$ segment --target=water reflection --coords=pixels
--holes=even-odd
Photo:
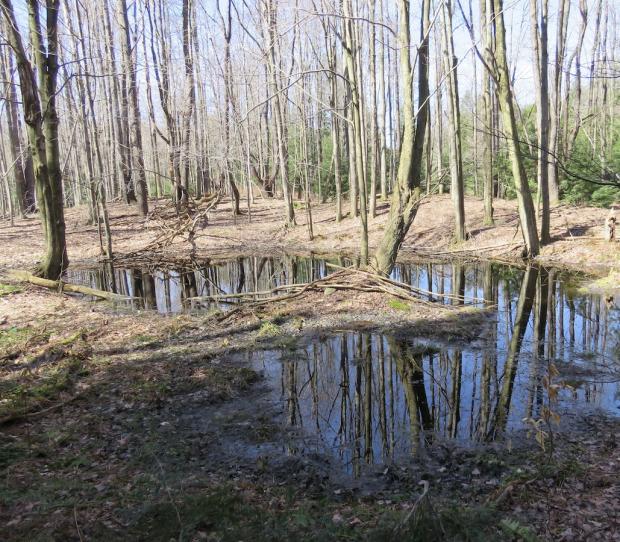
[[[462,443],[486,441],[524,426],[523,417],[539,418],[548,400],[543,380],[552,361],[576,390],[563,389],[554,408],[565,416],[596,407],[618,416],[620,404],[619,368],[620,332],[618,306],[598,296],[579,295],[554,272],[532,267],[524,271],[485,265],[475,267],[427,266],[404,270],[400,278],[434,293],[452,293],[485,300],[488,305],[497,306],[497,322],[488,338],[458,348],[409,338],[357,332],[342,333],[317,339],[298,351],[273,351],[249,353],[250,360],[274,385],[274,401],[282,403],[287,425],[299,435],[287,449],[288,453],[317,452],[334,454],[354,475],[366,464],[389,462],[395,458],[418,453],[436,439],[455,439]]]
[[[431,341],[365,333],[340,333],[317,339],[297,351],[273,351],[249,353],[251,363],[264,371],[274,390],[274,401],[282,405],[285,422],[297,436],[285,444],[288,454],[317,451],[333,454],[352,472],[358,472],[366,464],[380,463],[422,452],[433,441],[452,438],[462,443],[487,441],[523,426],[523,418],[538,418],[548,401],[544,378],[553,362],[576,391],[562,390],[557,408],[564,416],[594,407],[616,415],[620,413],[620,389],[617,381],[620,370],[620,299],[579,293],[569,275],[561,272],[532,267],[525,270],[488,263],[464,265],[427,263],[396,266],[392,278],[409,284],[425,299],[444,304],[472,303],[495,311],[498,320],[487,335],[460,347],[442,345],[440,333]],[[139,306],[167,314],[187,310],[189,298],[270,290],[280,286],[311,281],[325,276],[330,270],[325,259],[285,256],[276,258],[241,257],[223,262],[207,263],[193,270],[101,269],[69,272],[68,280],[138,298]],[[189,308],[200,309],[214,307],[212,302],[190,303]]]
[[[192,300],[190,298],[216,296],[263,291],[268,291],[281,286],[312,281],[326,276],[328,272],[325,260],[321,259],[292,256],[281,257],[240,257],[226,261],[213,263],[207,262],[193,269],[175,270],[158,270],[115,268],[106,266],[83,270],[67,270],[65,277],[67,281],[136,298],[133,303],[139,308],[155,309],[161,313],[176,313],[188,309],[200,310],[214,307],[216,302]],[[221,308],[224,303],[220,302],[216,305]]]

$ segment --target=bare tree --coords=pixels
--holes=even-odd
[[[548,0],[541,0],[539,9],[539,0],[530,0],[531,33],[533,42],[535,83],[536,91],[536,122],[538,142],[537,149],[537,169],[539,198],[542,204],[540,234],[540,244],[547,244],[550,240],[550,213],[548,167],[549,155],[549,103],[548,80],[548,41],[547,34]]]
[[[34,63],[30,62],[17,21],[11,0],[1,0],[0,5],[6,21],[8,40],[15,54],[20,81],[20,88],[33,164],[38,202],[46,245],[46,252],[36,272],[46,278],[57,279],[68,264],[66,246],[62,180],[58,132],[59,119],[56,108],[58,67],[58,30],[59,0],[45,0],[45,34],[41,24],[41,4],[36,0],[28,0],[28,23]]]
[[[526,175],[517,124],[506,51],[506,34],[504,21],[503,0],[494,0],[496,44],[495,60],[495,78],[497,82],[497,93],[503,121],[503,125],[509,149],[512,171],[516,189],[520,222],[521,229],[526,248],[527,255],[534,258],[539,252],[539,241],[536,226],[535,210]]]
[[[400,12],[399,43],[401,52],[400,63],[400,73],[404,94],[403,106],[404,124],[397,176],[392,196],[390,210],[383,237],[374,256],[373,267],[380,273],[389,274],[394,266],[399,249],[417,213],[421,198],[420,184],[425,131],[428,116],[427,111],[430,92],[428,78],[428,62],[430,19],[430,0],[424,0],[421,16],[419,54],[418,89],[419,108],[416,115],[413,108],[413,75],[409,53],[410,47],[409,13],[410,5],[409,0],[399,0]]]
[[[128,107],[130,118],[129,129],[130,133],[129,137],[131,153],[132,178],[134,182],[139,212],[144,216],[148,213],[148,191],[146,181],[142,143],[141,124],[136,73],[132,52],[133,48],[131,40],[126,0],[118,0],[119,23],[121,32],[123,67],[127,82]]]

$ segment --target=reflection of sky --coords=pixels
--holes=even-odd
[[[373,450],[370,462],[379,463],[411,454],[414,446],[423,446],[424,438],[456,438],[459,442],[482,441],[491,431],[492,421],[483,426],[482,377],[484,363],[496,367],[497,374],[490,377],[487,416],[492,420],[505,377],[503,373],[506,351],[498,350],[446,348],[439,352],[421,354],[414,357],[422,362],[425,395],[434,428],[412,441],[411,421],[403,380],[404,374],[391,355],[388,338],[377,335],[348,333],[317,341],[295,354],[270,351],[253,354],[254,367],[264,372],[267,380],[272,384],[274,401],[283,405],[283,418],[303,435],[298,444],[298,451],[336,454],[350,471],[356,455],[364,461],[368,449]],[[535,359],[524,345],[515,378],[506,430],[524,428],[523,417],[540,418],[542,408],[549,403],[541,379],[546,372],[543,361],[536,370]],[[618,414],[618,384],[590,383],[581,384],[575,395],[566,389],[551,409],[564,415],[599,408],[611,414]],[[366,416],[368,388],[371,392],[370,448],[366,448]],[[455,399],[456,368],[457,354],[461,354],[459,391]],[[367,340],[371,341],[371,364],[367,363],[364,354]],[[457,406],[456,428],[450,431],[450,421]],[[341,361],[344,339],[346,343],[345,375]]]
[[[349,333],[345,337],[347,345],[344,367],[349,384],[344,384],[341,360],[343,349],[342,335],[317,340],[299,352],[271,352],[254,354],[254,363],[265,371],[274,390],[274,401],[280,402],[286,414],[292,412],[288,396],[289,384],[295,379],[298,398],[294,423],[304,433],[303,450],[336,451],[348,465],[356,453],[355,443],[360,442],[359,453],[364,454],[365,420],[356,420],[355,412],[363,412],[368,378],[371,382],[371,446],[373,461],[410,453],[412,448],[410,420],[402,373],[390,352],[389,338],[376,335],[363,335],[362,355],[370,339],[371,365],[360,354],[360,334]],[[399,265],[392,274],[392,278],[432,292],[431,297],[442,302],[438,292],[453,293],[455,273],[463,272],[465,301],[483,305],[485,276],[492,279],[491,298],[497,319],[490,337],[480,337],[461,349],[409,337],[409,346],[416,344],[423,367],[424,393],[432,415],[434,433],[441,438],[454,438],[464,443],[481,438],[490,431],[490,421],[483,430],[482,374],[485,366],[495,368],[490,377],[487,417],[492,418],[505,378],[503,371],[507,358],[524,272],[507,266],[469,263],[463,269],[449,264]],[[542,378],[546,373],[549,356],[575,391],[562,390],[554,408],[565,415],[596,408],[615,415],[620,414],[620,398],[618,356],[620,349],[620,312],[617,301],[609,307],[601,296],[579,294],[566,273],[554,273],[549,282],[553,303],[547,310],[544,357],[539,359],[535,345],[535,305],[526,327],[517,366],[506,425],[507,430],[522,428],[524,416],[538,417],[547,400]],[[292,257],[272,258],[249,257],[226,261],[188,272],[160,271],[153,272],[157,310],[162,313],[184,311],[184,301],[188,296],[269,290],[282,284],[306,282],[325,276],[329,270],[324,260]],[[118,269],[114,271],[117,292],[134,296],[142,290],[143,271]],[[68,280],[110,290],[109,276],[99,270],[69,272]],[[459,354],[461,358],[458,401],[454,400],[455,362]],[[459,418],[455,429],[450,430],[450,419],[458,403]],[[378,397],[383,388],[385,392],[385,417]],[[348,397],[342,407],[343,393]]]

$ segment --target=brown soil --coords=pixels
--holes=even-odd
[[[229,202],[222,202],[209,216],[209,225],[198,230],[196,238],[197,255],[203,257],[221,256],[228,252],[259,253],[283,251],[291,252],[342,253],[356,254],[359,249],[359,219],[346,218],[339,224],[335,223],[333,203],[313,206],[314,241],[308,241],[305,210],[297,209],[297,227],[288,229],[283,226],[284,209],[280,200],[257,199],[250,215],[232,216]],[[471,197],[466,198],[466,209],[468,240],[457,246],[452,243],[453,215],[450,197],[446,194],[428,197],[422,204],[401,251],[401,259],[422,255],[495,258],[519,260],[522,244],[515,201],[495,200],[495,227],[482,227],[483,209],[481,200]],[[544,248],[538,260],[549,264],[568,267],[603,275],[620,265],[620,242],[610,243],[603,240],[602,227],[608,211],[600,208],[559,206],[552,210],[551,230],[553,242]],[[31,268],[43,249],[40,227],[37,217],[16,221],[14,226],[0,225],[0,266]],[[110,207],[114,251],[118,255],[139,251],[156,239],[161,232],[156,223],[139,217],[134,208],[114,202]],[[69,257],[73,264],[99,258],[97,227],[87,225],[85,208],[66,210],[67,238]],[[372,249],[379,243],[388,213],[387,204],[380,204],[377,218],[369,220],[369,241]],[[190,246],[185,238],[181,237],[160,253],[160,257],[189,258]],[[151,202],[152,209],[158,206],[158,202]]]

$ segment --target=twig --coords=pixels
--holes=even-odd
[[[80,542],[83,542],[83,538],[80,527],[79,526],[77,516],[77,512],[76,505],[74,505],[73,512],[75,525],[79,538]]]
[[[411,518],[419,506],[422,501],[428,493],[430,486],[429,482],[427,480],[423,480],[419,483],[424,486],[422,494],[418,497],[410,510],[401,523],[397,525],[394,529],[394,533],[396,534],[408,524]]]

